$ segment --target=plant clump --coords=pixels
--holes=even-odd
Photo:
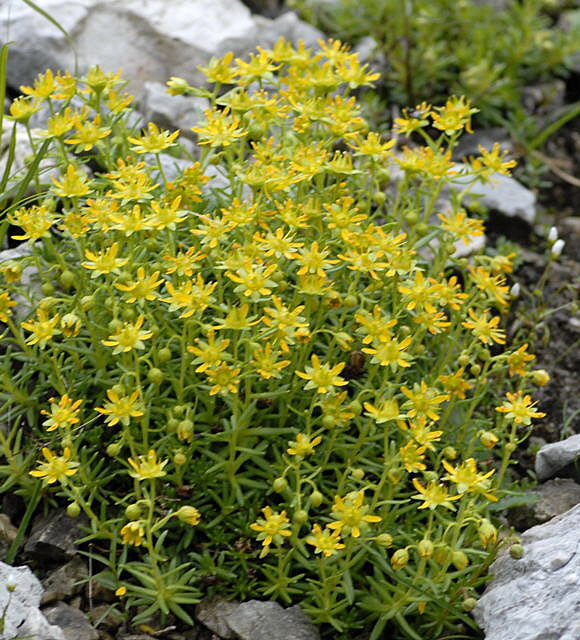
[[[46,501],[68,504],[68,515],[88,515],[87,540],[98,540],[101,582],[116,592],[135,624],[171,614],[191,624],[191,604],[214,591],[234,597],[267,597],[298,603],[333,635],[366,625],[377,639],[387,624],[408,637],[434,637],[459,623],[475,626],[466,612],[499,545],[490,509],[509,487],[510,455],[540,417],[529,394],[532,354],[507,344],[503,320],[510,303],[511,256],[476,254],[471,261],[456,257],[456,243],[484,233],[483,221],[468,215],[456,193],[451,207],[441,211],[438,199],[444,187],[460,175],[465,191],[496,171],[507,173],[513,164],[496,151],[458,168],[450,154],[476,111],[466,99],[451,97],[439,108],[424,103],[396,122],[401,135],[419,131],[425,144],[396,150],[395,141],[369,130],[353,92],[378,77],[337,41],[321,42],[317,52],[281,41],[269,52],[260,48],[245,61],[229,54],[202,69],[213,89],[195,89],[180,77],[169,80],[168,92],[208,98],[204,119],[193,126],[201,151],[195,159],[179,145],[179,134],[149,124],[140,131],[132,127],[131,98],[122,92],[120,76],[92,69],[82,78],[46,72],[24,91],[12,118],[27,125],[19,114],[47,108],[46,128],[31,133],[37,154],[45,153],[61,174],[49,182],[37,175],[38,193],[7,208],[1,231],[28,246],[28,255],[0,264],[2,419],[10,428],[1,434],[4,486],[31,500],[41,483]],[[38,287],[23,284],[21,273],[35,271]],[[393,188],[391,174],[402,175]]]

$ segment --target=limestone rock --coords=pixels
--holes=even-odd
[[[252,50],[258,42],[256,26],[249,9],[239,0],[122,0],[43,0],[42,6],[70,35],[75,44],[80,73],[97,63],[106,71],[116,71],[122,67],[124,77],[129,80],[129,91],[140,97],[145,81],[165,82],[171,75],[184,76],[197,83],[204,79],[196,67],[207,62],[211,56],[220,56],[231,50],[240,55]],[[75,56],[64,35],[52,24],[23,2],[0,3],[0,34],[12,42],[8,72],[8,84],[14,87],[31,83],[36,75],[49,67],[54,70],[75,69]]]
[[[67,640],[61,629],[50,624],[38,608],[41,600],[42,586],[27,566],[15,567],[0,562],[0,611],[5,612],[4,627],[2,638],[25,638],[29,640]],[[14,588],[10,592],[7,587]]]
[[[477,182],[472,186],[466,200],[479,196],[478,201],[487,208],[498,212],[508,217],[519,218],[531,225],[535,222],[536,212],[536,197],[534,193],[522,185],[513,178],[494,172],[487,183]],[[472,179],[471,177],[455,176],[448,187],[456,191],[461,191]],[[457,163],[456,167],[460,170],[466,167],[461,163]]]
[[[511,509],[508,514],[508,521],[520,531],[528,529],[535,525],[544,523],[559,515],[564,513],[580,503],[580,485],[570,479],[555,478],[547,481],[532,490],[531,495],[538,498],[536,502]]]
[[[227,619],[228,624],[241,640],[319,640],[319,633],[306,614],[302,611],[298,605],[285,609],[279,603],[252,600],[241,604]]]
[[[255,23],[258,30],[257,35],[257,41],[263,48],[270,48],[282,37],[291,42],[297,43],[301,39],[307,47],[312,47],[317,48],[317,43],[320,39],[325,40],[328,38],[323,33],[313,26],[300,20],[295,12],[290,11],[282,14],[278,18],[271,20],[258,15],[254,17]]]
[[[515,560],[505,551],[500,554],[489,570],[493,577],[474,611],[474,617],[486,633],[486,640],[573,640],[580,638],[580,602],[578,596],[578,586],[580,579],[580,558],[578,536],[580,525],[580,505],[546,523],[532,528],[522,535],[522,543],[526,552],[520,560]]]
[[[70,560],[76,552],[75,541],[83,536],[79,525],[86,523],[86,519],[83,515],[75,519],[70,518],[63,509],[57,509],[36,520],[24,549],[26,555],[37,562],[54,563],[64,562]]]
[[[538,479],[541,481],[554,477],[560,471],[575,461],[580,455],[580,434],[577,434],[558,442],[547,444],[538,451],[535,462],[535,469]]]
[[[45,605],[60,600],[67,599],[81,592],[83,587],[82,581],[88,577],[88,569],[84,560],[80,556],[75,556],[72,560],[49,574],[42,582],[45,591],[42,598],[42,604]]]
[[[214,633],[224,640],[229,640],[235,638],[235,634],[229,625],[228,620],[229,616],[235,613],[240,606],[239,602],[228,601],[223,598],[218,597],[204,600],[196,606],[196,618],[204,625]]]
[[[55,606],[44,610],[47,620],[62,629],[64,636],[66,640],[99,640],[99,633],[90,624],[87,618],[81,611],[61,602]]]

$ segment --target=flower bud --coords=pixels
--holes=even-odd
[[[451,446],[448,446],[443,449],[443,454],[444,458],[450,461],[452,461],[456,459],[458,454],[455,448]]]
[[[94,296],[90,295],[92,296],[83,296],[80,301],[80,309],[84,312],[88,311],[94,304]]]
[[[539,386],[544,386],[549,383],[550,379],[550,375],[546,370],[542,369],[533,370],[529,375],[535,385]]]
[[[148,372],[147,377],[149,381],[153,384],[159,385],[163,382],[164,378],[164,374],[160,369],[153,367]]]
[[[473,610],[477,605],[477,599],[473,598],[474,597],[469,597],[464,600],[462,604],[462,607],[464,611],[469,612]]]
[[[497,541],[497,532],[496,528],[492,525],[490,521],[486,519],[483,519],[478,530],[480,541],[483,547],[486,548]]]
[[[195,507],[186,505],[181,507],[175,514],[179,520],[188,524],[192,526],[196,526],[199,522],[201,517],[200,513]]]
[[[328,429],[333,428],[336,424],[336,419],[334,416],[330,415],[323,415],[321,422],[323,427]]]
[[[558,238],[558,231],[556,227],[555,226],[551,226],[548,233],[547,238],[549,244],[553,245],[556,241]]]
[[[557,259],[560,255],[565,245],[565,241],[561,239],[557,239],[552,247],[551,252],[551,256],[553,259]]]
[[[308,520],[308,512],[302,509],[300,509],[295,512],[293,516],[293,522],[297,524],[301,525],[305,524]]]
[[[323,501],[323,497],[322,493],[316,490],[314,491],[313,491],[310,497],[310,503],[313,507],[317,507],[320,506]]]
[[[520,284],[516,282],[516,283],[512,285],[509,292],[510,298],[515,299],[516,299],[520,296],[521,288]]]
[[[176,466],[182,466],[187,463],[187,458],[185,454],[180,451],[178,451],[174,454],[173,461]]]
[[[395,551],[391,558],[391,564],[392,568],[396,570],[403,568],[408,564],[409,558],[409,554],[407,549],[399,549]]]
[[[55,289],[54,284],[53,286],[52,282],[46,281],[48,282],[44,282],[41,286],[41,293],[45,296],[50,296],[54,293]]]
[[[363,408],[361,403],[357,400],[353,400],[348,406],[348,409],[353,412],[355,416],[360,416]]]
[[[157,353],[158,360],[160,363],[164,363],[170,360],[172,356],[172,353],[170,348],[166,347],[159,349]]]
[[[433,554],[434,550],[434,546],[431,540],[423,539],[418,545],[418,552],[420,557],[424,559],[430,558]]]
[[[77,278],[73,272],[69,270],[64,270],[59,279],[60,284],[62,285],[65,290],[67,290],[74,286],[76,283]]]
[[[485,448],[491,449],[498,443],[499,439],[495,434],[489,431],[485,431],[480,434],[480,441]]]
[[[454,565],[456,569],[461,570],[465,569],[468,566],[469,562],[467,555],[462,551],[457,550],[452,552],[451,559],[452,564]]]
[[[273,489],[276,493],[281,493],[285,491],[288,487],[288,483],[286,479],[282,477],[277,477],[274,481],[272,485]]]
[[[60,322],[63,333],[66,337],[72,337],[77,336],[80,331],[81,326],[81,322],[80,318],[76,315],[72,313],[67,313],[62,317]]]
[[[138,520],[141,518],[142,512],[140,505],[136,503],[132,503],[125,508],[125,515],[128,520]]]
[[[122,447],[121,443],[117,442],[116,443],[112,443],[107,446],[106,451],[107,455],[110,457],[116,457],[120,452]]]
[[[177,438],[183,441],[191,442],[193,438],[194,428],[193,421],[186,419],[181,421],[180,421],[177,427]]]
[[[360,468],[354,468],[356,469],[352,469],[351,473],[354,478],[358,480],[362,480],[364,477],[364,470]]]
[[[392,536],[386,533],[384,533],[379,535],[375,538],[375,542],[381,546],[385,548],[387,548],[391,547],[393,543],[393,539]]]
[[[80,514],[81,509],[78,503],[76,502],[71,502],[67,507],[66,512],[69,517],[74,518],[78,517]]]
[[[172,76],[166,84],[168,88],[167,87],[166,93],[175,96],[184,94],[187,90],[189,86],[186,80],[180,77]]]
[[[524,554],[524,550],[523,546],[519,543],[518,543],[511,545],[509,552],[511,557],[517,560],[521,559],[522,558]]]

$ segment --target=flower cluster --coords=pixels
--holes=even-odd
[[[169,609],[186,621],[190,569],[229,576],[257,575],[263,592],[288,600],[298,594],[314,617],[341,628],[340,613],[366,590],[369,561],[383,587],[381,607],[416,607],[419,593],[392,578],[391,567],[421,574],[421,594],[464,579],[463,570],[493,544],[485,509],[501,493],[510,462],[504,445],[518,442],[538,413],[527,393],[531,353],[507,346],[501,319],[509,304],[510,257],[475,256],[470,263],[455,256],[455,243],[483,232],[483,221],[470,217],[457,196],[450,210],[437,210],[437,195],[460,170],[468,183],[487,178],[489,169],[508,170],[495,151],[458,171],[449,158],[475,109],[463,98],[452,98],[442,107],[421,106],[396,122],[400,133],[423,132],[427,144],[397,150],[395,142],[369,130],[352,91],[377,77],[339,42],[321,42],[317,52],[281,41],[270,51],[260,49],[246,61],[229,54],[201,69],[214,89],[196,89],[177,77],[169,82],[169,92],[206,97],[209,106],[201,122],[192,124],[199,150],[186,169],[172,168],[172,158],[183,153],[178,134],[149,123],[139,131],[129,127],[129,98],[119,93],[120,77],[92,69],[83,79],[47,72],[24,90],[20,111],[48,103],[52,114],[42,134],[61,173],[28,204],[14,207],[9,216],[15,239],[29,243],[31,255],[1,266],[0,318],[12,347],[0,356],[12,405],[28,417],[31,380],[51,401],[39,408],[43,421],[29,425],[47,460],[31,471],[88,514],[94,530],[149,554],[150,564],[126,565],[128,602],[145,605],[148,584],[176,595]],[[23,267],[36,264],[43,296],[23,321],[16,320]],[[385,193],[395,164],[404,176],[392,196]],[[441,133],[436,142],[427,135],[427,124]]]

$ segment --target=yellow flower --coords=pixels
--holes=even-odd
[[[406,337],[399,343],[395,340],[388,338],[387,340],[384,335],[383,339],[374,343],[373,348],[363,348],[362,352],[373,355],[370,363],[377,363],[382,366],[390,366],[393,371],[399,366],[404,367],[408,367],[412,365],[409,361],[413,357],[404,352],[409,346],[412,340],[411,336]]]
[[[0,272],[3,276],[6,283],[10,283],[19,282],[22,276],[23,267],[21,263],[13,260],[7,260],[0,264]]]
[[[437,405],[449,399],[448,394],[438,394],[437,390],[428,387],[424,380],[419,384],[415,383],[412,391],[405,386],[401,386],[401,391],[410,399],[402,405],[405,408],[410,407],[408,413],[410,417],[427,417],[434,421],[438,420],[439,416],[435,410]]]
[[[125,353],[135,349],[141,350],[145,348],[143,341],[149,339],[153,336],[153,332],[140,330],[144,320],[144,316],[140,315],[134,324],[127,322],[116,332],[110,335],[108,340],[103,340],[102,344],[106,346],[114,347],[113,354]]]
[[[271,343],[267,342],[264,348],[259,348],[254,351],[252,362],[256,367],[257,371],[261,377],[267,380],[280,377],[280,370],[285,368],[290,364],[290,360],[277,360],[280,352],[277,350],[273,352]]]
[[[138,138],[128,136],[127,140],[133,144],[131,150],[139,154],[151,153],[158,154],[165,150],[175,145],[174,141],[179,135],[179,131],[172,132],[160,130],[158,126],[150,122],[147,127],[147,133]]]
[[[113,272],[118,272],[119,268],[127,264],[128,259],[123,259],[117,258],[119,247],[118,243],[115,242],[108,248],[96,254],[89,250],[85,250],[85,257],[89,260],[86,262],[81,262],[82,266],[87,269],[92,270],[91,279],[101,275]]]
[[[222,320],[220,324],[214,326],[213,329],[230,329],[239,331],[246,330],[260,322],[260,319],[255,320],[256,316],[248,316],[249,304],[242,304],[241,306],[232,308],[227,314],[225,319]]]
[[[530,395],[523,395],[521,391],[515,393],[507,392],[508,401],[504,401],[503,406],[496,407],[496,411],[505,413],[507,419],[511,420],[516,424],[521,424],[526,426],[530,424],[532,418],[541,418],[547,415],[543,412],[538,412],[534,410],[535,403],[533,403]]]
[[[71,451],[69,447],[64,447],[63,456],[57,456],[47,448],[43,447],[42,452],[47,461],[39,464],[38,469],[29,472],[31,476],[43,479],[46,484],[52,484],[58,481],[62,482],[66,478],[75,474],[78,470],[79,462],[70,462]]]
[[[5,323],[8,322],[8,318],[12,315],[12,307],[14,307],[18,304],[13,300],[12,300],[7,292],[5,292],[0,294],[0,321]]]
[[[459,209],[452,211],[446,215],[438,214],[438,218],[442,221],[442,228],[449,232],[458,240],[463,240],[464,244],[468,245],[471,239],[474,237],[483,235],[484,231],[484,224],[482,220],[468,217],[464,209]]]
[[[483,146],[479,145],[479,150],[481,154],[481,158],[473,159],[471,163],[473,168],[477,172],[481,172],[482,176],[487,177],[493,172],[509,176],[510,172],[509,169],[513,168],[517,164],[515,160],[504,161],[507,154],[507,150],[500,154],[500,147],[499,143],[495,143],[491,151],[486,150]]]
[[[236,71],[231,65],[234,56],[233,52],[229,51],[221,58],[212,57],[206,67],[198,66],[199,71],[205,76],[208,82],[220,84],[231,84],[235,81]]]
[[[174,514],[179,520],[188,524],[192,526],[196,526],[200,522],[201,516],[200,512],[194,507],[188,505],[184,505]]]
[[[234,288],[234,293],[239,293],[254,300],[258,299],[261,296],[269,296],[273,288],[277,287],[277,283],[269,277],[277,270],[277,264],[272,264],[267,266],[252,264],[249,269],[240,268],[237,273],[226,272],[226,276],[240,285]]]
[[[500,316],[495,316],[489,319],[488,310],[484,310],[479,317],[471,308],[468,311],[472,321],[464,321],[461,326],[472,329],[473,334],[482,342],[490,345],[494,342],[501,344],[506,344],[505,332],[501,329],[496,329],[500,321]]]
[[[451,501],[461,498],[461,495],[449,496],[447,488],[436,481],[429,482],[428,487],[423,487],[417,478],[413,478],[413,485],[420,492],[410,498],[425,501],[417,508],[422,509],[430,508],[428,509],[433,510],[439,506],[443,506],[451,510],[456,510]]]
[[[406,470],[410,473],[421,471],[426,469],[426,466],[423,461],[425,457],[424,452],[427,450],[425,446],[418,447],[411,439],[405,446],[399,448],[399,453],[400,455]]]
[[[404,417],[400,412],[398,400],[394,399],[381,400],[376,406],[368,402],[364,402],[364,407],[369,415],[374,419],[377,424],[382,424],[389,421],[398,420]]]
[[[20,96],[20,97],[14,99],[9,108],[10,116],[6,116],[10,119],[25,124],[28,122],[32,115],[38,112],[40,108],[40,104],[31,97]]]
[[[301,248],[295,259],[302,265],[297,273],[300,276],[309,274],[324,277],[325,275],[324,269],[329,268],[332,264],[337,264],[340,260],[333,259],[331,260],[326,258],[330,252],[326,249],[319,250],[319,246],[316,240],[309,248]]]
[[[450,397],[454,396],[461,399],[465,399],[465,392],[471,389],[472,385],[469,381],[465,380],[463,376],[465,369],[462,367],[454,373],[449,375],[440,375],[438,379],[442,384],[444,389],[448,392]]]
[[[58,314],[51,318],[48,317],[48,312],[44,309],[37,309],[37,321],[22,322],[20,326],[33,334],[26,340],[26,344],[33,345],[38,343],[41,348],[44,348],[50,339],[61,332],[57,327],[59,320]]]
[[[186,349],[197,357],[191,363],[200,365],[194,370],[197,372],[204,372],[208,369],[222,363],[225,360],[231,359],[231,355],[225,352],[230,343],[230,340],[221,338],[215,341],[215,330],[209,329],[207,336],[207,342],[203,341],[199,338],[195,338],[199,347],[189,346]]]
[[[526,352],[529,344],[526,343],[510,354],[507,359],[508,361],[509,368],[508,372],[510,376],[517,374],[522,376],[526,376],[526,363],[535,360],[535,355]]]
[[[343,386],[349,383],[338,375],[345,367],[347,363],[339,363],[331,367],[329,364],[321,364],[318,356],[314,353],[311,357],[312,366],[306,366],[306,372],[295,371],[295,374],[308,381],[304,389],[311,389],[316,388],[318,393],[326,393],[334,390],[334,386]]]
[[[447,101],[444,107],[436,107],[431,113],[434,127],[445,132],[445,134],[451,136],[457,131],[461,131],[464,127],[468,133],[473,133],[471,126],[471,116],[480,110],[471,107],[470,102],[463,96],[458,97],[452,96]]]
[[[134,546],[140,546],[142,543],[145,535],[144,528],[142,521],[132,521],[121,528],[122,543]],[[125,591],[118,595],[122,595],[126,592],[126,587],[121,587],[116,593],[124,589]]]
[[[156,271],[151,275],[145,278],[145,270],[142,266],[137,269],[137,279],[126,284],[115,284],[114,286],[128,295],[127,302],[132,303],[137,301],[141,303],[146,300],[150,301],[156,299],[157,295],[155,290],[163,281],[157,279],[159,275],[160,271]]]
[[[158,462],[156,452],[152,449],[148,451],[147,456],[139,456],[137,460],[129,458],[128,460],[129,464],[133,471],[129,471],[130,476],[138,480],[144,480],[157,478],[165,476],[166,472],[162,470],[168,462],[168,460]]]
[[[190,317],[196,313],[202,313],[214,300],[212,294],[218,283],[205,283],[201,274],[198,274],[196,280],[187,280],[178,287],[169,282],[165,284],[171,298],[161,298],[161,301],[169,304],[169,311],[184,310],[179,317],[184,318]]]
[[[366,523],[376,523],[382,521],[381,517],[367,514],[369,506],[364,504],[364,491],[356,491],[348,494],[343,498],[336,495],[332,510],[331,515],[336,521],[328,525],[328,529],[333,529],[342,534],[349,534],[356,538],[360,537],[361,529],[366,527]]]
[[[53,177],[52,179],[54,183],[53,192],[57,195],[63,197],[68,197],[72,198],[79,197],[89,194],[91,190],[88,184],[88,175],[77,169],[73,164],[69,164],[65,176],[59,181]]]
[[[47,427],[47,431],[53,431],[59,427],[66,428],[70,427],[80,421],[78,417],[80,410],[79,408],[83,401],[79,400],[75,401],[66,394],[64,394],[57,403],[56,398],[50,398],[49,402],[51,403],[50,411],[45,410],[41,410],[40,414],[50,416],[42,424]]]
[[[444,459],[442,463],[448,474],[445,478],[455,483],[458,493],[474,492],[482,494],[491,501],[499,500],[489,490],[490,483],[489,478],[496,472],[493,469],[487,473],[478,473],[475,459],[469,458],[456,468]]]
[[[215,395],[219,393],[226,394],[224,393],[230,392],[236,394],[238,391],[240,380],[239,376],[241,369],[239,368],[233,368],[222,362],[216,369],[207,369],[205,372],[213,385],[208,393],[211,395]]]
[[[315,546],[315,553],[322,553],[325,557],[329,557],[335,554],[338,550],[342,549],[346,546],[340,542],[340,536],[339,531],[331,531],[329,528],[321,529],[320,525],[314,524],[312,531],[312,535],[306,538],[306,543]]]
[[[109,136],[111,132],[111,128],[100,127],[101,117],[97,113],[93,121],[77,122],[76,127],[76,134],[65,140],[65,144],[78,145],[77,151],[90,151],[98,141]]]
[[[48,237],[50,228],[55,224],[57,218],[47,207],[35,205],[27,209],[20,209],[7,217],[10,223],[21,227],[25,232],[20,235],[13,235],[12,238],[18,240],[36,240],[44,237]]]
[[[109,426],[113,426],[120,422],[127,427],[132,417],[140,417],[145,414],[140,408],[138,401],[140,394],[139,390],[134,391],[130,396],[120,396],[114,389],[110,389],[106,391],[110,402],[106,402],[104,408],[94,408],[97,412],[107,416],[105,421]]]
[[[430,431],[432,424],[427,425],[427,420],[424,416],[411,421],[409,424],[410,431],[413,438],[419,445],[425,446],[426,449],[433,451],[436,447],[431,443],[438,442],[443,432],[439,430],[437,431]]]
[[[295,455],[302,458],[314,453],[314,448],[323,440],[320,436],[310,439],[310,437],[300,432],[296,437],[296,441],[289,441],[290,448],[287,449],[287,453],[291,455]]]
[[[206,121],[203,126],[191,128],[198,136],[198,144],[203,145],[208,145],[213,148],[222,146],[225,147],[231,145],[238,139],[245,136],[247,132],[242,128],[240,120],[237,116],[230,115],[230,108],[228,107],[220,111],[205,110],[205,115]]]
[[[57,89],[54,73],[48,68],[44,74],[39,74],[34,81],[34,87],[26,86],[20,86],[20,91],[25,94],[43,100],[49,98]]]
[[[263,547],[269,547],[273,542],[278,545],[283,543],[283,537],[291,536],[291,531],[289,531],[290,525],[285,510],[279,513],[274,511],[268,506],[261,509],[265,518],[260,518],[254,523],[250,525],[251,530],[258,531],[257,540],[262,540]]]

